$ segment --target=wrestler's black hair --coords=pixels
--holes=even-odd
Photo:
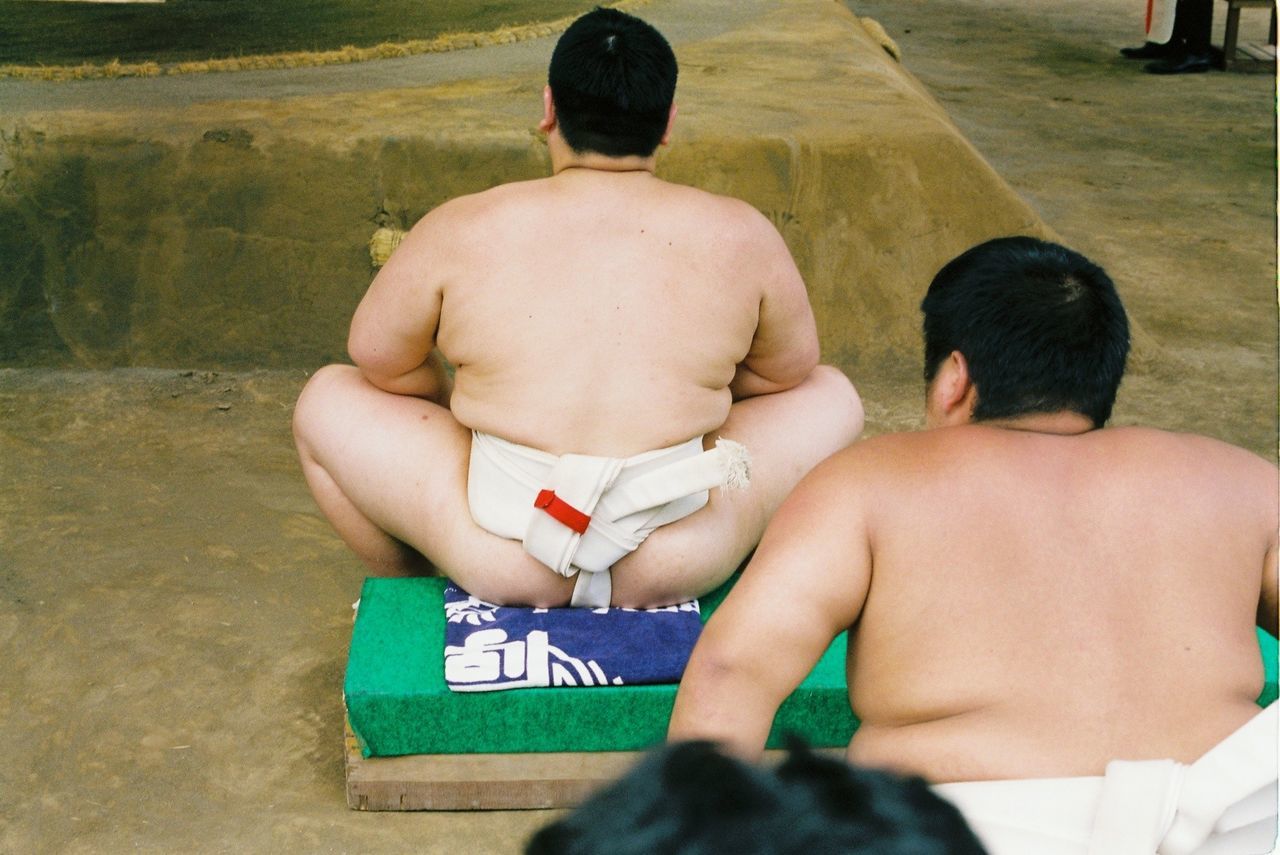
[[[616,783],[595,795],[567,817],[538,831],[525,848],[526,855],[819,855],[862,852],[866,855],[981,855],[984,851],[956,808],[933,793],[923,780],[852,767],[836,759],[817,756],[800,744],[793,744],[786,760],[773,772],[729,758],[709,742],[686,742],[656,750]]]
[[[676,58],[668,42],[655,28],[638,18],[613,9],[598,8],[575,20],[560,38],[551,57],[548,78],[561,135],[575,152],[595,152],[610,156],[649,156],[656,150],[667,127],[678,74]]]
[[[922,303],[924,336],[924,377],[928,384],[953,350],[964,355],[976,392],[975,421],[1066,410],[1084,414],[1099,428],[1109,419],[1124,370],[1131,340],[1126,314],[1114,285],[1103,269],[1075,251],[1043,240],[1022,236],[994,239],[972,248],[945,265],[935,276]]]

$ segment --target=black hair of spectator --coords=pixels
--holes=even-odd
[[[815,754],[800,743],[793,743],[784,762],[774,770],[761,769],[725,755],[713,743],[696,741],[670,745],[650,753],[626,775],[585,802],[570,815],[538,831],[528,843],[526,855],[835,855],[980,855],[985,852],[957,809],[933,793],[922,778],[903,778],[887,772],[852,767],[841,760]]]

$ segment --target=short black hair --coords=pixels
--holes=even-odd
[[[1082,255],[1057,244],[1025,236],[997,238],[971,248],[944,266],[935,276],[922,303],[924,335],[924,377],[928,384],[953,350],[964,355],[976,392],[975,421],[1066,410],[1083,414],[1100,428],[1110,417],[1129,351],[1130,335],[1126,313],[1114,285],[1103,269]]]
[[[584,803],[571,815],[539,831],[527,844],[526,855],[756,855],[833,855],[838,852],[871,855],[981,855],[985,852],[955,806],[935,795],[921,778],[901,778],[890,773],[851,767],[842,761],[817,755],[793,742],[787,759],[774,772],[754,767],[724,755],[710,742],[685,742],[654,751],[625,776]]]
[[[647,22],[614,9],[597,8],[575,20],[560,38],[551,56],[548,77],[560,132],[571,148],[578,153],[589,151],[615,157],[637,155],[646,157],[654,153],[666,130],[678,74],[676,58],[666,39]]]

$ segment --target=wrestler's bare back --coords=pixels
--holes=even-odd
[[[818,364],[818,337],[805,287],[781,237],[767,219],[742,202],[661,181],[652,174],[652,159],[575,155],[551,132],[552,178],[506,185],[439,205],[413,228],[377,276],[353,316],[347,348],[356,366],[325,365],[307,382],[294,413],[294,433],[307,482],[327,520],[376,574],[444,573],[475,596],[497,603],[563,606],[574,584],[525,553],[521,544],[479,528],[468,511],[469,428],[549,452],[625,457],[693,439],[738,441],[751,455],[750,486],[745,490],[713,491],[704,509],[660,529],[614,566],[613,603],[628,606],[663,605],[699,596],[720,584],[754,547],[769,517],[804,473],[855,438],[863,422],[858,394],[840,370]],[[446,375],[440,353],[457,368],[452,383]]]
[[[888,452],[868,487],[881,495],[866,522],[874,545],[874,575],[849,659],[850,702],[864,722],[849,749],[852,761],[910,769],[937,781],[1099,774],[1111,758],[1194,760],[1257,712],[1262,676],[1253,628],[1266,561],[1270,561],[1272,631],[1274,627],[1276,470],[1246,452],[1204,438],[1125,428],[1061,436],[969,426],[914,434]]]
[[[748,355],[763,307],[779,330],[795,329],[812,334],[812,319],[802,283],[783,241],[767,220],[744,203],[660,180],[647,171],[615,172],[571,168],[545,179],[509,184],[443,204],[421,221],[399,247],[382,275],[393,282],[411,276],[413,303],[397,309],[426,333],[436,332],[435,343],[456,370],[450,408],[461,425],[551,452],[625,456],[673,444],[716,430],[728,415],[736,366]],[[377,371],[376,342],[360,338],[386,334],[387,319],[363,317],[359,311],[353,323],[352,355],[367,374]],[[792,354],[781,348],[774,367],[784,380],[799,381],[816,361],[816,337],[810,345],[802,334]]]
[[[852,624],[848,670],[851,707],[862,722],[849,748],[850,761],[922,775],[933,782],[1101,774],[1111,758],[1194,760],[1257,712],[1262,674],[1253,627],[1256,619],[1276,631],[1277,469],[1250,454],[1210,439],[1137,428],[1108,429],[1070,436],[971,425],[869,439],[840,453],[814,471],[780,509],[738,588],[746,589],[723,624],[713,620],[703,638],[723,650],[768,638],[761,671],[803,673],[785,657],[814,655],[833,634]],[[733,692],[723,691],[676,707],[679,737],[700,735],[696,718],[712,701],[724,705]],[[714,733],[749,732],[773,713],[743,713],[741,718],[704,726]],[[779,589],[805,590],[805,601],[778,608]],[[740,679],[774,703],[758,672]],[[776,626],[739,616],[772,609]],[[709,655],[705,674],[720,669]]]

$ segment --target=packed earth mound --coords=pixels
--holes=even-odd
[[[552,38],[470,51],[330,69],[54,84],[0,82],[0,95],[31,96],[30,106],[8,119],[9,178],[0,203],[0,254],[18,261],[0,288],[0,338],[12,343],[0,360],[93,366],[311,367],[342,356],[347,322],[372,273],[367,243],[380,225],[404,229],[445,199],[503,182],[547,174],[544,145],[534,131]],[[746,199],[771,218],[786,239],[810,288],[826,358],[849,371],[879,368],[913,378],[919,337],[916,308],[928,280],[944,261],[977,241],[1008,233],[1050,234],[1040,220],[974,150],[934,100],[852,13],[829,0],[717,0],[692,9],[676,1],[647,3],[644,14],[671,37],[682,63],[675,139],[659,160],[660,176]]]

